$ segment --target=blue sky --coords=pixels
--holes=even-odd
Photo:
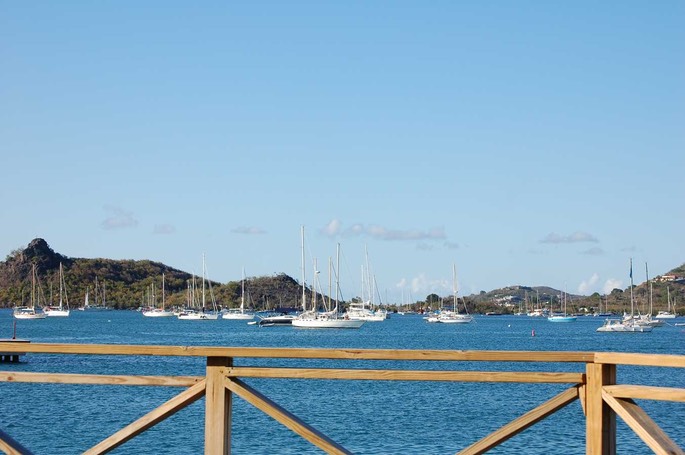
[[[685,3],[680,1],[644,2],[445,1],[253,2],[4,2],[0,3],[0,154],[2,158],[0,251],[5,255],[41,236],[58,252],[73,257],[155,260],[186,271],[200,273],[204,253],[210,278],[222,282],[240,279],[242,267],[250,277],[284,272],[300,280],[300,226],[305,225],[308,284],[315,258],[327,284],[328,262],[341,244],[340,280],[344,299],[360,294],[366,256],[384,302],[452,293],[452,265],[456,263],[460,295],[512,285],[547,285],[583,295],[629,286],[629,258],[634,258],[636,281],[644,281],[644,262],[654,276],[685,263],[683,198],[685,162]]]

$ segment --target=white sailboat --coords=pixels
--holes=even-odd
[[[206,271],[205,258],[203,254],[203,269],[201,295],[201,309],[197,310],[185,311],[178,314],[178,319],[187,320],[217,320],[219,315],[211,286],[211,280],[209,283],[210,298],[212,302],[213,309],[208,311],[206,309],[206,298],[205,291]]]
[[[49,306],[44,308],[44,312],[50,317],[67,317],[70,315],[70,311],[68,303],[68,294],[67,294],[62,262],[59,266],[59,302],[57,306]]]
[[[632,265],[632,257],[630,263],[630,295],[631,309],[630,318],[619,319],[609,318],[605,320],[602,326],[596,329],[597,332],[609,332],[632,333],[648,333],[652,331],[653,327],[646,325],[639,325],[634,318],[633,280]]]
[[[143,316],[148,317],[170,317],[174,316],[174,312],[165,308],[165,276],[163,272],[162,277],[162,300],[161,307],[156,307],[156,299],[154,291],[154,285],[152,285],[151,301],[151,305],[146,309],[142,311]]]
[[[368,250],[365,246],[366,268],[362,265],[361,274],[361,297],[360,301],[354,301],[349,303],[346,313],[346,317],[355,320],[360,320],[368,322],[381,322],[387,320],[387,311],[379,308],[375,308],[374,299],[376,288],[375,277],[372,275],[368,257]]]
[[[254,313],[249,311],[245,311],[245,272],[243,267],[242,271],[241,292],[241,302],[240,307],[236,309],[232,308],[227,310],[222,313],[222,319],[237,320],[250,320],[254,319],[255,315]]]
[[[39,304],[39,298],[40,292],[37,292],[36,287],[36,281],[37,281],[35,264],[32,265],[32,278],[31,301],[31,306],[20,306],[14,308],[13,313],[14,318],[19,319],[43,319],[47,317],[47,314],[36,309],[37,304]]]
[[[667,310],[663,310],[659,311],[655,317],[657,319],[672,319],[676,318],[677,314],[675,308],[675,302],[671,303],[670,291],[670,287],[667,287]]]
[[[458,308],[458,292],[457,288],[456,265],[453,264],[453,310],[445,310],[434,316],[428,317],[427,322],[433,322],[451,324],[460,324],[469,323],[474,319],[468,312],[466,305],[464,303],[465,314],[460,314]]]
[[[316,298],[317,292],[316,288],[318,271],[314,270],[315,280],[312,288],[313,300],[313,308],[308,311],[306,303],[305,261],[304,248],[304,225],[301,229],[302,247],[302,308],[303,312],[292,320],[291,326],[301,328],[337,328],[358,329],[366,322],[362,320],[354,320],[340,315],[338,308],[338,292],[339,286],[337,281],[339,266],[339,243],[338,246],[338,268],[336,271],[336,295],[335,308],[329,311],[322,313],[318,312]]]

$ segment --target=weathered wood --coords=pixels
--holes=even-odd
[[[585,382],[585,374],[581,373],[522,372],[453,371],[419,370],[379,370],[357,369],[321,369],[287,368],[241,367],[233,367],[228,370],[227,375],[233,377],[279,378],[320,379],[360,380],[422,381],[433,381],[519,383],[565,383],[576,384]]]
[[[592,362],[595,354],[590,352],[548,351],[481,351],[441,350],[352,349],[286,348],[230,347],[202,346],[170,346],[61,344],[32,343],[21,347],[22,352],[54,354],[133,355],[166,356],[220,357],[245,358],[290,358],[372,360],[463,361],[514,362],[550,362],[579,363]],[[0,351],[17,352],[19,347],[0,342]]]
[[[678,367],[685,368],[685,356],[681,355],[652,354],[632,353],[619,353],[599,352],[594,354],[594,362],[597,363],[650,366],[669,367]]]
[[[615,415],[602,398],[602,387],[616,382],[616,370],[615,365],[587,364],[586,369],[587,381],[585,387],[586,437],[586,455],[616,455],[616,422]]]
[[[33,453],[23,446],[4,431],[0,430],[0,451],[7,455],[30,455]]]
[[[230,451],[230,445],[231,403],[231,393],[227,391],[226,382],[226,371],[232,364],[232,359],[225,357],[209,357],[207,361],[206,378],[207,385],[205,399],[205,455],[228,455]]]
[[[484,453],[528,428],[529,427],[564,407],[578,398],[578,386],[568,389],[509,423],[484,438],[461,451],[457,454],[464,455],[474,455]]]
[[[146,376],[112,375],[74,374],[50,373],[20,372],[14,372],[0,371],[0,382],[44,383],[77,384],[108,385],[162,386],[179,387],[189,387],[204,380],[204,377],[196,376]]]
[[[649,386],[631,385],[613,385],[604,387],[604,391],[615,398],[624,398],[641,399],[665,401],[670,401],[685,402],[685,389],[681,388],[673,388]]]
[[[308,441],[323,450],[329,454],[350,454],[350,452],[340,445],[304,422],[259,392],[238,379],[234,378],[228,378],[226,383],[228,388],[237,395]]]
[[[605,392],[603,395],[604,400],[647,445],[655,454],[662,455],[683,455],[685,452],[631,399],[618,399]]]
[[[202,381],[179,394],[162,405],[96,445],[84,452],[84,455],[92,455],[108,453],[129,440],[203,397],[205,392],[205,382]]]

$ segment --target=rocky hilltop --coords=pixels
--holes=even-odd
[[[149,260],[124,260],[73,258],[54,252],[44,239],[38,238],[31,241],[25,249],[18,249],[10,253],[4,262],[0,262],[0,307],[10,307],[27,303],[30,298],[32,269],[35,264],[40,298],[45,303],[57,299],[59,266],[63,266],[68,299],[71,307],[77,307],[83,304],[86,292],[88,292],[90,305],[103,305],[116,309],[135,308],[146,305],[154,294],[160,305],[162,292],[162,278],[164,274],[165,303],[172,306],[183,306],[186,301],[189,287],[201,285],[201,277]],[[271,277],[246,278],[246,296],[249,306],[261,308],[290,307],[299,306],[302,290],[297,281],[284,274]],[[241,297],[241,281],[224,283],[209,281],[206,288],[207,301],[213,296],[219,305],[226,307],[238,307]]]

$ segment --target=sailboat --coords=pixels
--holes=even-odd
[[[31,301],[31,306],[25,306],[15,307],[13,313],[14,318],[19,319],[43,319],[47,317],[47,314],[36,310],[36,305],[39,301],[39,297],[40,293],[36,291],[36,281],[37,281],[35,264],[32,265],[32,278]]]
[[[163,272],[162,277],[162,302],[161,307],[156,307],[156,300],[154,290],[154,285],[152,285],[151,301],[152,305],[151,305],[146,309],[142,311],[143,316],[148,317],[170,317],[174,316],[174,312],[166,309],[165,304],[165,276]]]
[[[642,325],[638,324],[634,317],[633,275],[632,266],[632,257],[630,260],[630,294],[631,310],[630,317],[622,319],[609,318],[605,320],[602,326],[596,329],[597,332],[610,332],[633,333],[647,333],[652,331],[653,327],[646,325]]]
[[[670,291],[670,287],[667,287],[667,310],[663,310],[659,311],[655,317],[657,319],[673,319],[677,316],[675,308],[675,303],[671,303]]]
[[[465,304],[464,303],[465,314],[460,314],[458,308],[458,292],[457,288],[456,265],[453,263],[453,308],[451,311],[447,310],[441,311],[438,315],[430,317],[426,320],[429,322],[433,322],[451,324],[457,324],[470,323],[474,318],[469,314]]]
[[[302,247],[302,308],[303,312],[292,320],[292,326],[302,328],[339,328],[358,329],[366,322],[362,320],[355,320],[340,315],[338,304],[338,295],[339,285],[338,281],[339,259],[339,243],[337,259],[338,265],[336,271],[336,297],[334,309],[323,313],[317,312],[317,303],[316,298],[317,292],[316,288],[318,272],[315,265],[314,277],[315,277],[312,289],[313,299],[312,309],[307,310],[306,294],[304,240],[304,225],[301,229]]]
[[[562,312],[558,314],[552,314],[546,319],[550,322],[575,322],[577,319],[577,317],[572,315],[567,314],[566,309],[566,291],[561,295],[560,303],[562,307]],[[551,301],[550,303],[550,309],[551,307]]]
[[[653,300],[652,298],[653,294],[652,283],[649,278],[647,263],[645,263],[646,281],[649,285],[649,295],[648,299],[649,309],[647,314],[640,314],[638,310],[638,315],[631,316],[635,323],[644,326],[659,327],[664,325],[664,321],[652,318],[653,310]],[[628,320],[628,315],[623,318]]]
[[[194,309],[192,310],[184,311],[178,314],[177,318],[185,320],[214,320],[218,319],[219,313],[218,315],[216,303],[211,286],[211,281],[209,281],[209,285],[210,297],[212,302],[213,310],[206,311],[206,300],[205,289],[206,273],[205,258],[203,254],[203,269],[201,295],[202,302],[201,300],[202,307],[200,311]],[[194,285],[193,290],[194,292]]]
[[[255,315],[253,312],[245,312],[245,272],[243,267],[242,271],[241,292],[241,303],[239,308],[232,308],[227,310],[222,313],[222,319],[239,320],[250,320],[254,319]]]
[[[362,277],[361,282],[362,288],[360,301],[354,301],[349,303],[346,313],[346,316],[350,319],[367,321],[368,322],[382,322],[388,318],[387,311],[379,308],[375,308],[374,301],[374,296],[377,290],[375,279],[372,275],[368,257],[368,249],[365,248],[366,262],[366,269],[362,265]],[[364,301],[365,289],[367,293],[366,299]]]
[[[49,306],[44,308],[44,312],[51,317],[67,317],[70,315],[70,311],[68,303],[68,296],[66,290],[66,286],[64,278],[63,266],[60,262],[59,269],[59,302],[57,306]]]

